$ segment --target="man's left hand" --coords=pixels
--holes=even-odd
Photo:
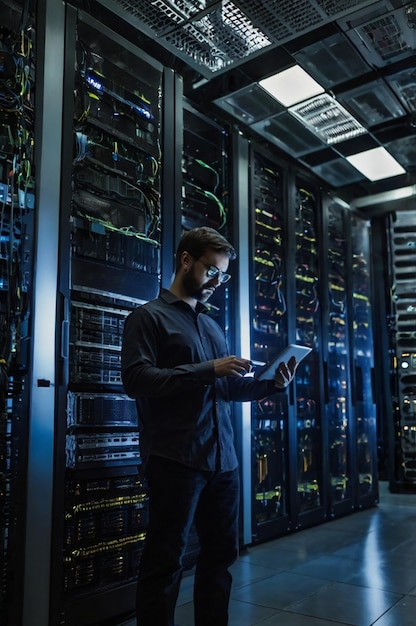
[[[294,357],[290,357],[292,358],[286,363],[282,361],[278,366],[276,370],[274,379],[275,387],[279,389],[283,389],[287,387],[293,379],[298,365],[298,363]]]

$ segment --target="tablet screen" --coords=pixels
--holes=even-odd
[[[298,363],[312,351],[312,348],[300,345],[290,344],[274,357],[260,369],[256,371],[255,378],[260,380],[269,379],[274,379],[276,370],[281,362],[287,363],[293,356]]]

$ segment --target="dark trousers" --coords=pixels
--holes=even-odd
[[[183,570],[182,561],[190,529],[193,521],[199,537],[200,549],[195,572],[194,597],[195,626],[228,626],[228,607],[232,578],[228,568],[237,559],[238,551],[239,471],[235,470],[230,472],[208,472],[195,470],[179,463],[158,457],[150,457],[146,470],[149,492],[149,522],[144,550],[140,561],[137,591],[137,626],[174,626],[174,613]]]

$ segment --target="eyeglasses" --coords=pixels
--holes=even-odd
[[[219,283],[223,284],[229,281],[231,277],[231,275],[222,271],[214,265],[209,264],[205,262],[202,259],[198,258],[195,260],[198,260],[206,267],[207,271],[206,273],[209,278],[214,278],[218,277]]]

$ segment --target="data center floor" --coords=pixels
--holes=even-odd
[[[229,626],[405,626],[415,626],[416,620],[416,494],[391,494],[387,483],[380,482],[380,503],[375,507],[251,548],[241,556],[233,567],[233,588],[231,601]],[[179,626],[193,626],[192,586],[194,576],[187,576],[183,579],[176,614],[176,621]],[[134,626],[134,621],[129,621],[122,626]]]

